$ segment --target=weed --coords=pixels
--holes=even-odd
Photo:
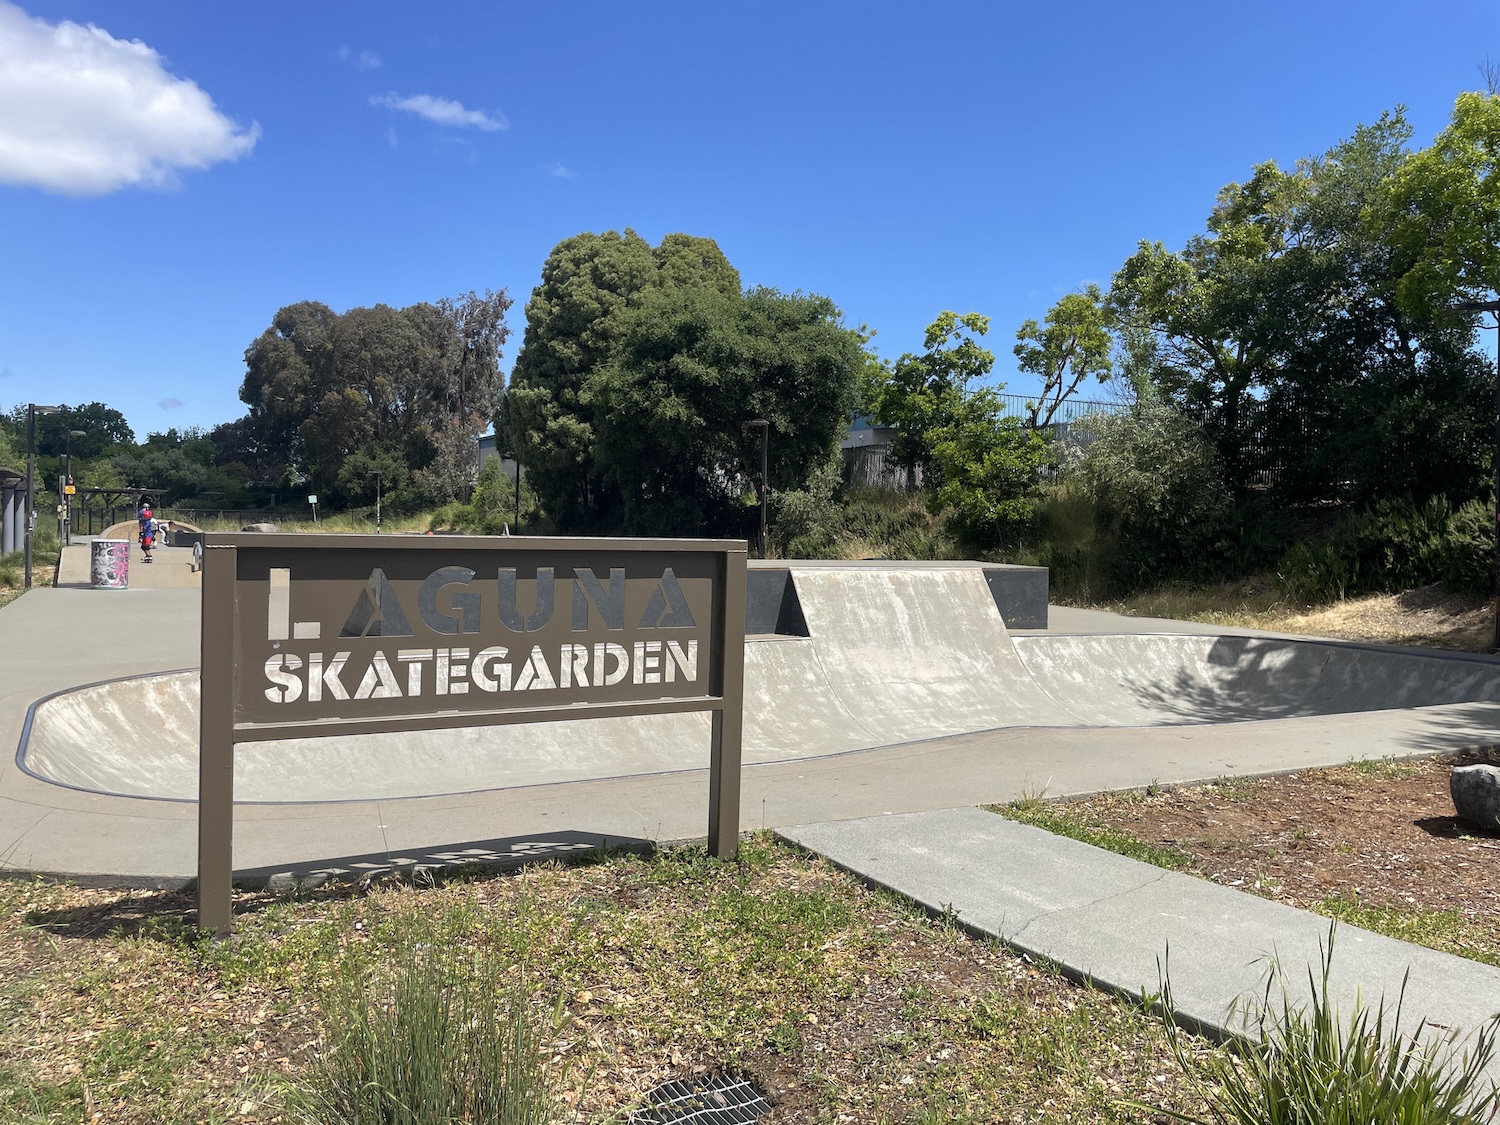
[[[1130,834],[1109,826],[1087,822],[1075,812],[1054,804],[1014,802],[1004,806],[985,806],[987,810],[1013,820],[1161,867],[1176,870],[1191,868],[1196,864],[1192,857],[1183,852],[1150,844]]]
[[[1482,1076],[1494,1057],[1500,1016],[1481,1027],[1468,1047],[1455,1031],[1423,1042],[1400,1028],[1407,980],[1392,1011],[1383,997],[1373,1012],[1357,1000],[1346,1021],[1341,1021],[1331,1001],[1329,985],[1337,922],[1320,948],[1321,980],[1307,967],[1312,999],[1308,1007],[1295,1006],[1280,966],[1273,961],[1268,970],[1264,996],[1243,1009],[1253,1039],[1235,1043],[1230,1051],[1201,1055],[1187,1044],[1172,1018],[1173,1000],[1168,974],[1163,974],[1159,1008],[1172,1052],[1209,1109],[1207,1118],[1128,1102],[1129,1108],[1167,1115],[1195,1125],[1291,1125],[1313,1121],[1323,1125],[1366,1125],[1373,1122],[1419,1122],[1423,1125],[1482,1125],[1500,1106],[1500,1093],[1491,1081],[1486,1090]],[[1282,995],[1273,1003],[1273,990]]]
[[[1345,769],[1359,776],[1374,779],[1397,779],[1416,776],[1422,771],[1416,763],[1398,761],[1393,756],[1381,759],[1355,759],[1347,763]]]
[[[442,1125],[461,1120],[483,1125],[542,1125],[552,1119],[555,1095],[543,1065],[543,1051],[526,998],[524,979],[511,980],[501,960],[483,951],[459,954],[436,933],[411,923],[399,940],[394,969],[364,968],[353,962],[340,978],[328,1009],[332,1013],[324,1033],[325,1047],[293,1104],[304,1120],[319,1125]]]

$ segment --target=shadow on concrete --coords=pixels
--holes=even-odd
[[[1400,741],[1414,754],[1428,754],[1442,756],[1453,766],[1481,763],[1500,764],[1500,705],[1486,702],[1478,702],[1469,705],[1421,713],[1421,728],[1400,737]]]
[[[1205,658],[1212,678],[1204,678],[1191,668],[1181,668],[1168,678],[1126,684],[1143,704],[1186,723],[1213,723],[1281,719],[1495,700],[1500,694],[1500,665],[1478,658],[1467,660],[1463,654],[1402,652],[1366,646],[1227,636],[1217,638]]]
[[[362,895],[371,885],[401,881],[434,886],[459,876],[512,874],[530,865],[552,862],[581,865],[599,862],[618,854],[652,855],[656,844],[645,839],[569,831],[560,832],[404,850],[380,855],[353,856],[236,871],[235,884],[242,893],[233,904],[236,917],[244,917],[286,900],[286,893],[316,889],[319,900],[332,900]],[[33,911],[25,919],[28,926],[52,935],[87,939],[113,936],[142,937],[183,944],[198,939],[194,880],[172,888],[142,891],[126,889],[107,901],[55,910]]]

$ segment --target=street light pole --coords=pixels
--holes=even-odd
[[[381,534],[381,478],[382,474],[379,470],[372,472],[376,480],[377,491],[376,502],[376,534]]]
[[[33,584],[33,543],[35,527],[35,431],[37,414],[58,413],[62,408],[54,406],[41,406],[33,403],[28,405],[26,497],[24,540],[24,589],[31,589]]]
[[[1492,649],[1500,652],[1500,299],[1485,301],[1467,301],[1458,303],[1453,307],[1460,312],[1489,313],[1497,319],[1495,325],[1481,325],[1497,329],[1496,390],[1496,432],[1494,462],[1496,518],[1492,588],[1493,616]]]
[[[768,445],[769,421],[762,419],[754,419],[747,423],[751,428],[760,430],[762,439],[762,463],[759,481],[759,528],[758,543],[760,556],[763,560],[767,556],[768,542]]]

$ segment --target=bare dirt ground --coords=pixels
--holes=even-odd
[[[1456,819],[1447,783],[1452,764],[1500,758],[1492,749],[1440,760],[1370,764],[1158,792],[1109,794],[1052,807],[1065,820],[1113,830],[1189,859],[1187,867],[1206,878],[1384,930],[1410,928],[1395,935],[1491,961],[1500,953],[1500,836]],[[1447,936],[1428,942],[1422,935],[1436,927]],[[1359,916],[1361,911],[1384,918],[1387,924]]]

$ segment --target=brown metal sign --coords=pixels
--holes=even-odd
[[[732,858],[737,846],[746,554],[744,543],[707,540],[607,540],[470,537],[208,534],[204,540],[199,896],[200,925],[225,934],[231,926],[233,747],[236,742],[701,710],[713,712],[708,845],[712,854]]]

